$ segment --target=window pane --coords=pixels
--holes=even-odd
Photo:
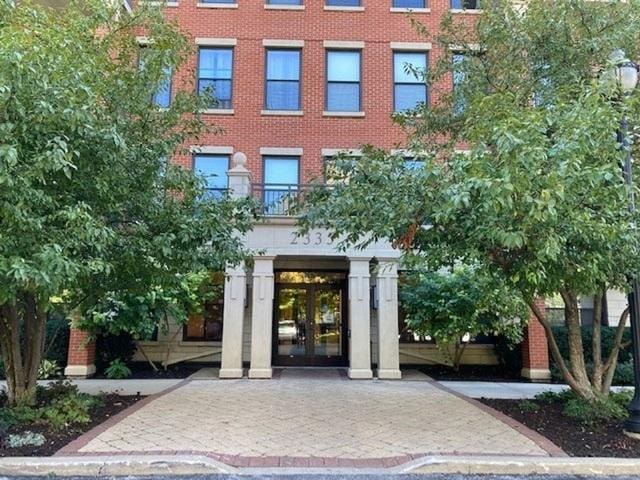
[[[194,158],[194,170],[196,173],[205,177],[207,184],[207,188],[212,189],[224,190],[228,187],[227,172],[229,168],[229,157],[225,155],[196,155]]]
[[[231,4],[235,4],[236,2],[236,0],[201,0],[205,3],[214,3]]]
[[[218,79],[232,79],[232,49],[200,49],[199,66],[199,78]]]
[[[266,4],[275,5],[302,5],[302,0],[268,0]]]
[[[326,5],[329,6],[359,6],[361,5],[361,1],[359,0],[326,0]]]
[[[478,9],[479,7],[479,1],[477,0],[451,0],[451,8],[454,9]]]
[[[214,106],[217,108],[231,108],[231,80],[201,80],[199,83],[199,94],[209,89],[215,100]]]
[[[162,108],[168,108],[170,104],[171,98],[171,77],[172,75],[171,68],[164,68],[164,75],[165,75],[156,92],[154,95],[153,100],[156,105]]]
[[[426,0],[393,0],[393,7],[398,8],[426,8]]]
[[[360,83],[329,83],[327,87],[327,111],[360,111]]]
[[[421,102],[426,102],[426,85],[411,85],[404,84],[395,86],[395,111],[401,111],[414,108]]]
[[[266,108],[270,110],[299,110],[299,83],[296,81],[269,81],[267,84],[267,93]]]
[[[267,80],[299,80],[300,74],[300,50],[267,50]]]
[[[408,64],[421,72],[426,70],[427,65],[426,54],[422,53],[394,53],[394,78],[396,83],[423,83],[422,77],[416,77],[413,72],[409,71],[409,72],[406,71]]]
[[[264,163],[265,167],[264,178],[264,184],[270,184],[293,185],[298,185],[298,171],[299,157],[266,157]]]
[[[327,58],[327,80],[330,82],[334,81],[355,82],[360,82],[360,52],[344,51],[329,51]]]

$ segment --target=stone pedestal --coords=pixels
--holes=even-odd
[[[401,374],[399,364],[399,343],[398,320],[398,269],[397,260],[388,260],[379,259],[377,279],[378,311],[378,369],[377,374],[379,379],[401,379]]]
[[[255,257],[253,275],[252,316],[251,347],[251,361],[249,373],[249,378],[260,379],[272,377],[272,331],[274,287],[273,257]]]
[[[67,365],[64,371],[64,376],[72,378],[86,378],[91,376],[96,372],[95,361],[95,343],[89,340],[89,334],[72,326],[70,332]]]
[[[348,376],[353,379],[369,379],[373,377],[371,366],[371,357],[370,298],[369,294],[370,284],[369,263],[371,258],[365,257],[350,257],[349,286],[349,365]]]
[[[224,297],[224,303],[221,366],[219,374],[219,378],[243,378],[243,364],[242,360],[243,346],[243,331],[246,289],[246,274],[243,265],[226,269]]]

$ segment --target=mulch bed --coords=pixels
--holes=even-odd
[[[582,425],[562,413],[563,406],[561,402],[547,403],[528,399],[525,404],[533,403],[540,408],[536,411],[521,407],[524,401],[518,400],[488,399],[482,398],[481,402],[513,418],[531,429],[536,431],[547,438],[571,456],[594,457],[612,457],[635,458],[640,457],[640,440],[631,439],[623,433],[623,421],[602,422],[592,426]]]
[[[504,366],[478,365],[461,365],[457,372],[453,368],[441,365],[426,365],[417,367],[416,369],[436,380],[453,381],[498,381],[521,382],[527,382],[527,379],[522,378],[519,370],[507,370]]]
[[[23,426],[16,426],[9,428],[7,434],[19,434],[29,431],[36,433],[41,433],[46,439],[45,443],[40,447],[28,446],[17,448],[6,448],[0,444],[0,457],[11,457],[24,456],[28,457],[37,456],[50,456],[69,443],[98,425],[132,405],[143,398],[142,396],[121,396],[114,394],[110,394],[103,397],[103,404],[93,410],[92,422],[84,425],[74,425],[65,430],[54,430],[46,425],[38,424]]]
[[[183,363],[170,366],[165,370],[158,364],[159,371],[153,370],[149,364],[145,362],[133,362],[128,365],[132,372],[132,375],[126,379],[185,379],[202,368],[211,366],[210,364],[194,363]],[[103,373],[99,373],[91,378],[104,379],[108,378]]]

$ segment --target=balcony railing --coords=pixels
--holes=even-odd
[[[303,200],[306,193],[313,188],[318,188],[318,185],[313,185],[297,184],[293,185],[289,184],[252,184],[252,196],[260,203],[260,214],[268,216],[290,216],[295,215],[295,207],[300,205]]]

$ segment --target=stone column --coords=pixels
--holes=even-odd
[[[353,379],[369,379],[373,377],[371,366],[371,348],[370,343],[371,339],[370,326],[370,280],[369,267],[370,257],[350,257],[349,288],[349,359],[350,363],[348,373],[349,377]]]
[[[247,158],[245,154],[241,152],[236,152],[232,159],[233,167],[227,172],[229,193],[232,198],[243,198],[251,195],[251,174],[245,166],[247,161]]]
[[[550,379],[551,375],[549,367],[549,354],[546,333],[542,325],[531,312],[528,325],[525,328],[525,335],[521,346],[523,367],[521,373],[523,377],[528,378],[534,381],[544,381]],[[543,312],[545,311],[545,304],[544,299],[536,299],[536,307]]]
[[[86,378],[91,376],[96,372],[95,361],[95,355],[96,351],[95,342],[89,340],[89,334],[76,328],[72,325],[70,331],[67,365],[64,371],[65,376],[75,378]]]
[[[401,379],[399,364],[398,303],[398,267],[397,260],[393,259],[387,260],[379,259],[377,278],[378,312],[378,379]]]
[[[249,373],[249,378],[272,378],[272,336],[274,281],[273,263],[274,257],[270,256],[255,257],[254,263],[253,278],[252,313],[251,350],[251,361]]]
[[[224,294],[223,326],[221,364],[219,378],[242,378],[243,374],[243,331],[246,289],[246,274],[243,264],[235,267],[227,268],[225,274],[226,274]]]

